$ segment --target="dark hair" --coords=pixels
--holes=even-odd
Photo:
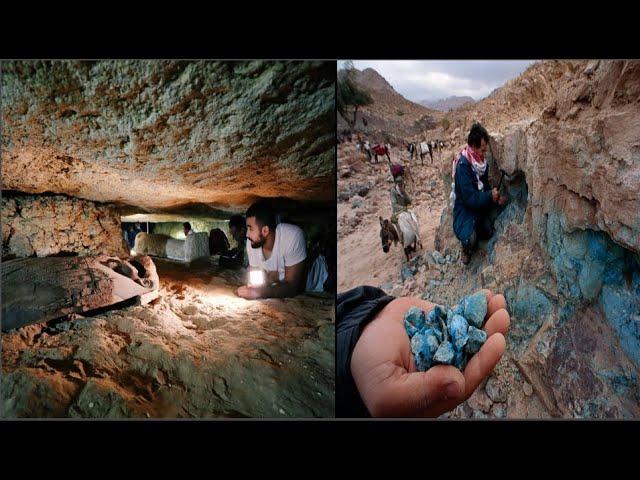
[[[489,143],[490,139],[487,131],[481,124],[476,122],[472,126],[468,136],[468,143],[470,146],[478,148],[481,144],[481,140],[484,139],[486,143]]]
[[[257,222],[260,227],[267,226],[272,230],[275,230],[276,226],[276,218],[275,214],[272,209],[267,203],[263,202],[256,202],[250,206],[246,213],[246,218],[255,217]]]
[[[229,222],[229,227],[233,227],[237,230],[246,229],[246,222],[244,217],[240,215],[234,215],[230,217]]]
[[[184,222],[183,225],[183,227],[188,227],[191,231],[191,226],[189,222]]]

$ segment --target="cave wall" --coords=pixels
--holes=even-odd
[[[63,253],[75,253],[82,256],[103,253],[111,255],[128,255],[124,245],[119,214],[116,207],[64,196],[42,196],[22,195],[11,197],[3,196],[1,212],[2,220],[2,251],[3,257],[10,255],[20,257],[36,256],[41,257]]]

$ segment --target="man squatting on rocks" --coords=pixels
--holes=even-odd
[[[489,216],[491,209],[494,205],[502,205],[506,204],[506,198],[500,196],[497,188],[491,188],[488,177],[488,170],[485,155],[488,147],[489,137],[488,133],[484,127],[478,123],[473,123],[468,136],[468,143],[453,163],[452,167],[453,185],[451,197],[453,201],[453,228],[456,236],[462,244],[462,251],[461,260],[465,265],[469,263],[472,253],[477,249],[478,241],[490,239],[494,232],[493,226]]]
[[[246,213],[247,239],[247,251],[250,268],[261,268],[265,273],[265,283],[261,286],[252,286],[246,285],[238,288],[237,295],[247,299],[278,297],[289,297],[297,295],[304,287],[305,273],[306,247],[304,234],[301,228],[295,225],[284,223],[277,224],[275,215],[272,209],[264,202],[258,202],[250,206]]]

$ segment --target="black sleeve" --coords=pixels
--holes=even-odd
[[[381,289],[369,286],[361,286],[337,295],[336,318],[337,352],[336,411],[336,417],[348,418],[371,417],[360,396],[351,374],[350,365],[352,353],[364,327],[395,297],[389,296]]]

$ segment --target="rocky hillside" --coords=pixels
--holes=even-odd
[[[626,61],[580,62],[540,62],[478,104],[451,113],[451,124],[462,131],[473,120],[484,122],[492,134],[491,178],[496,185],[502,168],[512,177],[505,186],[511,202],[496,216],[496,235],[481,250],[466,271],[467,276],[453,275],[447,289],[437,286],[425,295],[443,302],[454,290],[469,291],[482,286],[505,293],[512,315],[509,362],[498,369],[495,382],[506,391],[512,391],[515,405],[527,412],[532,402],[517,393],[530,384],[548,416],[599,418],[636,418],[640,416],[638,375],[640,371],[640,205],[640,62]],[[443,213],[435,244],[438,250],[459,246],[453,235],[449,207]],[[446,161],[441,170],[444,187],[450,185],[450,169]]]
[[[409,138],[435,127],[436,123],[442,114],[406,99],[400,94],[374,69],[368,68],[361,71],[355,69],[354,81],[360,88],[369,92],[374,102],[359,109],[356,122],[356,130],[365,133],[373,142],[382,141],[386,138],[394,145],[400,145]],[[349,128],[344,119],[338,116],[338,130]],[[368,123],[365,127],[363,119]]]
[[[448,415],[452,417],[565,418],[640,418],[640,112],[640,61],[546,61],[537,63],[480,102],[447,113],[448,129],[439,125],[435,132],[451,142],[436,162],[440,171],[438,188],[447,198],[451,187],[450,158],[463,147],[471,122],[480,120],[491,132],[490,181],[496,186],[502,169],[508,174],[502,191],[509,196],[509,204],[494,213],[496,233],[488,242],[483,242],[468,267],[458,261],[461,246],[453,234],[450,206],[444,202],[432,252],[423,252],[406,266],[399,260],[392,284],[376,283],[395,293],[418,295],[438,303],[455,303],[461,296],[485,287],[505,295],[511,316],[506,353],[487,382],[466,402]]]
[[[440,111],[445,112],[459,108],[467,104],[476,102],[473,98],[468,96],[451,96],[444,99],[433,101],[423,100],[418,103],[428,108]]]

